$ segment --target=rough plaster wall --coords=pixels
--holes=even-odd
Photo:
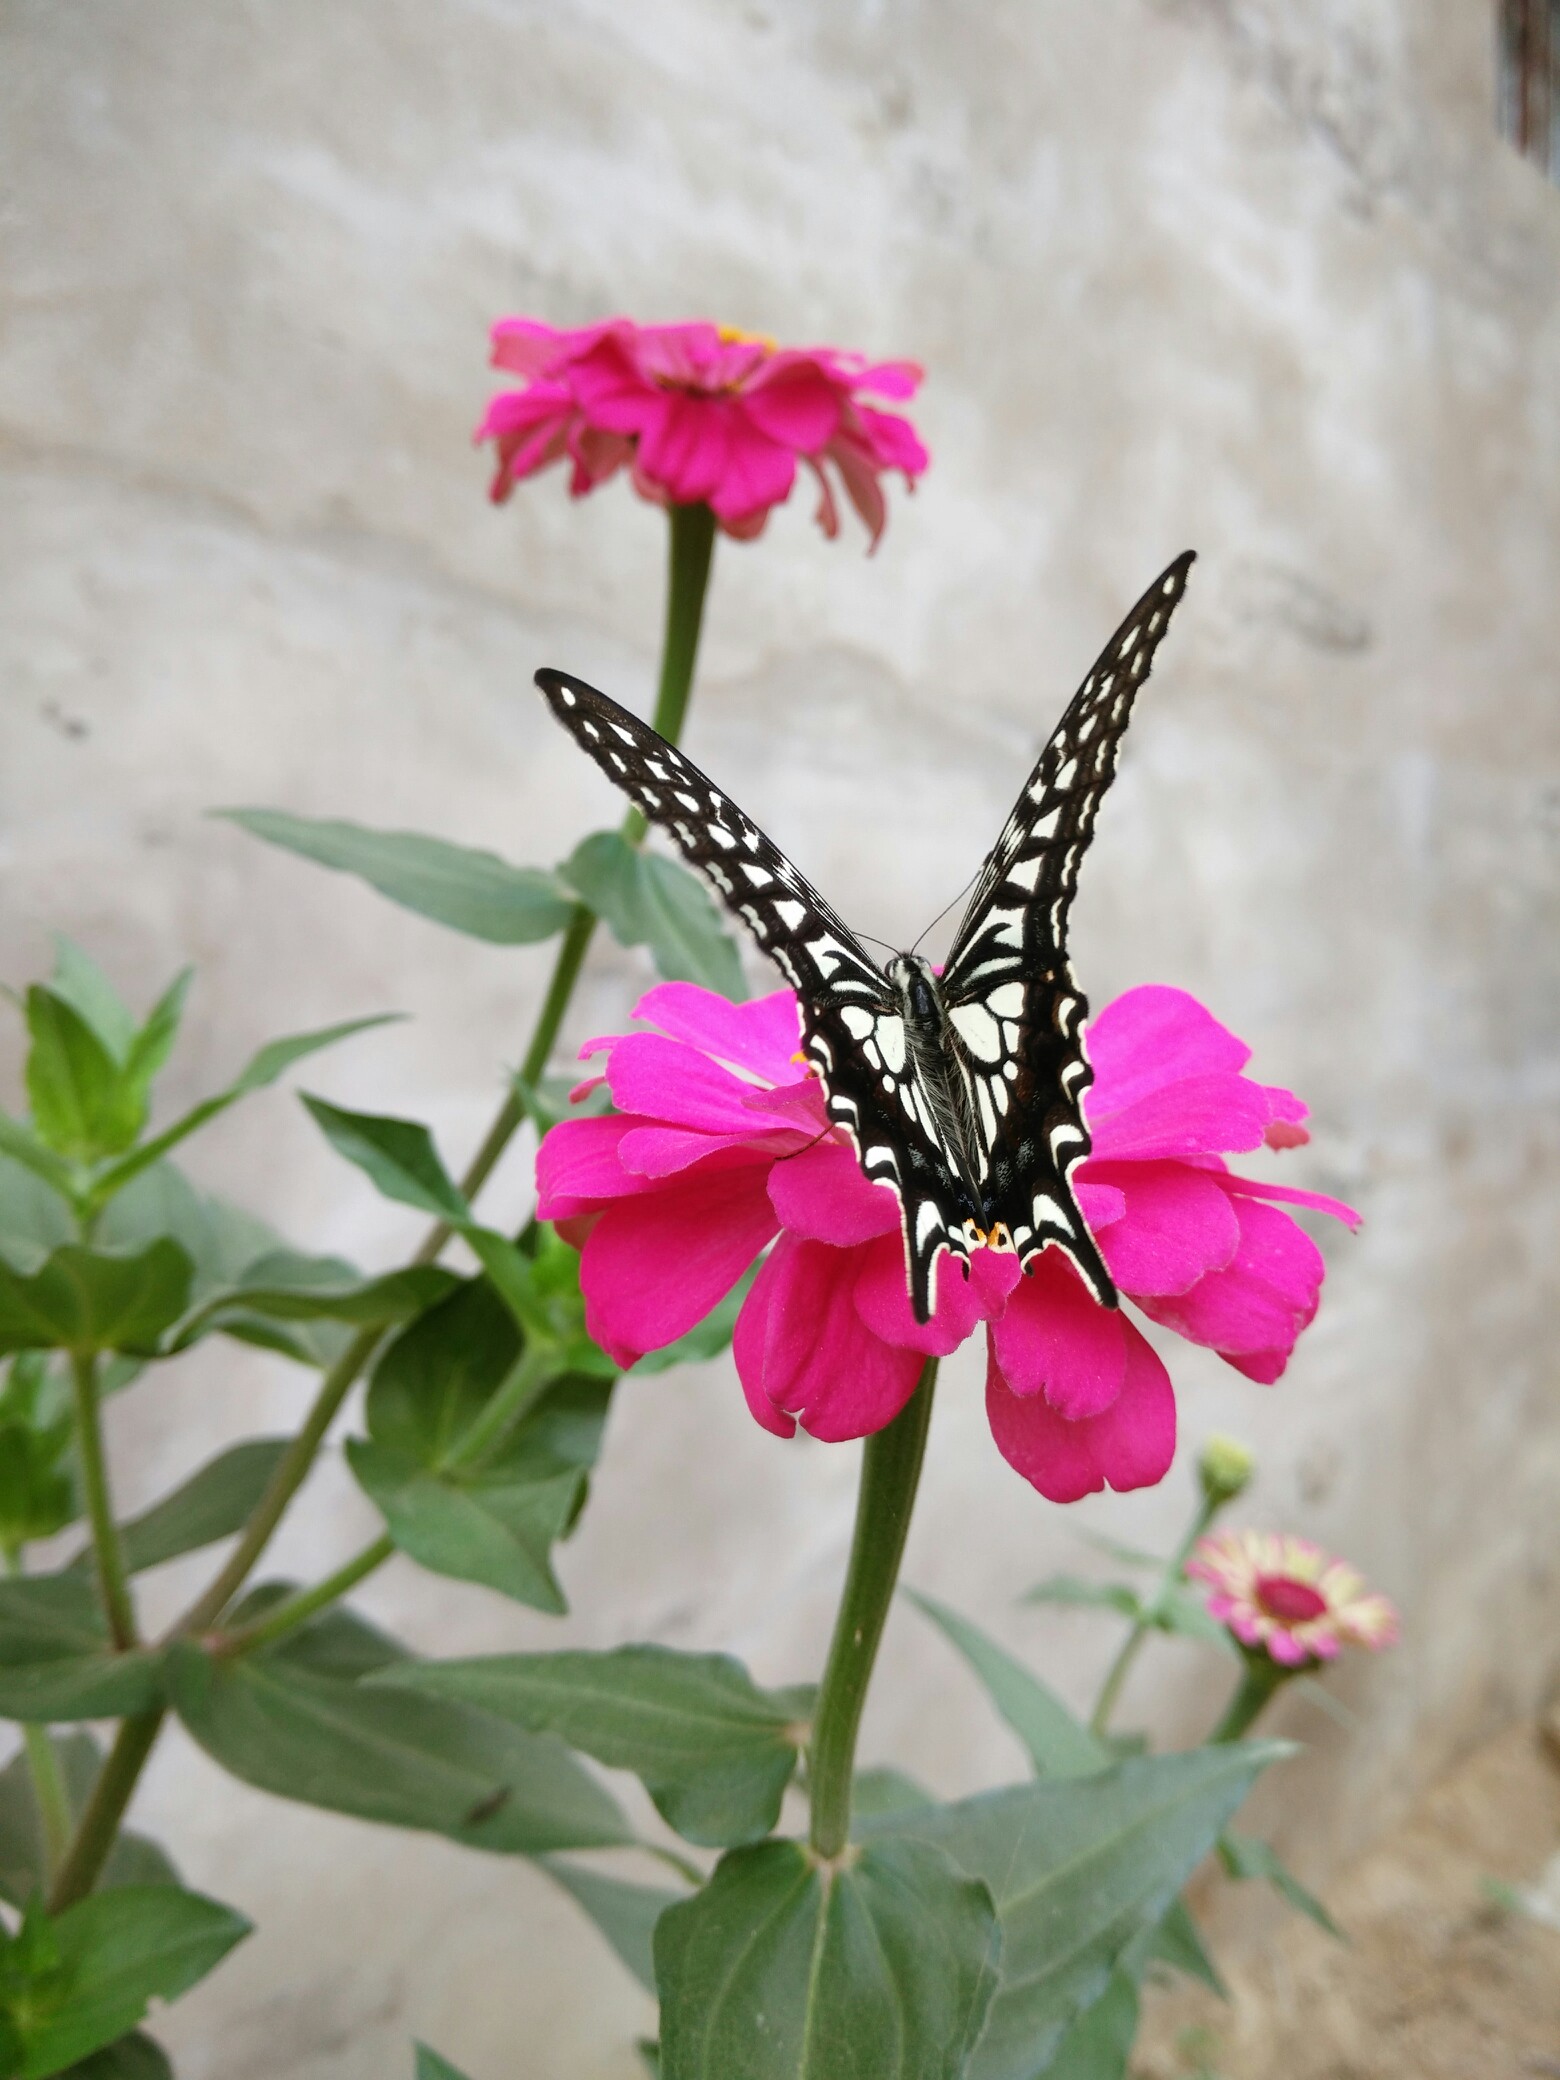
[[[1196,990],[1315,1106],[1316,1141],[1282,1172],[1362,1206],[1363,1236],[1329,1234],[1326,1306],[1276,1391],[1178,1349],[1185,1438],[1231,1428],[1263,1455],[1251,1510],[1348,1551],[1405,1606],[1404,1647],[1340,1678],[1358,1727],[1294,1713],[1313,1751],[1269,1800],[1306,1875],[1319,1879],[1443,1758],[1533,1695],[1555,1630],[1557,1073],[1560,199],[1494,140],[1486,9],[1472,0],[1076,0],[991,6],[338,0],[332,5],[10,0],[0,20],[4,185],[0,411],[1,975],[37,974],[61,925],[141,998],[186,958],[201,978],[169,1105],[206,1090],[266,1035],[388,1006],[416,1016],[310,1071],[336,1097],[429,1118],[453,1159],[475,1144],[529,1023],[543,958],[464,943],[201,817],[238,801],[428,830],[546,861],[615,808],[526,689],[544,659],[643,699],[652,674],[662,549],[658,521],[618,486],[578,507],[551,481],[493,514],[467,437],[487,389],[482,330],[495,313],[693,315],[923,359],[932,472],[873,560],[818,538],[800,498],[758,547],[721,547],[691,745],[867,929],[906,940],[960,887],[1006,810],[1019,769],[1116,616],[1170,553],[1194,543],[1203,557],[1104,818],[1076,920],[1078,967],[1095,1000],[1149,978]],[[565,1902],[527,1869],[283,1806],[233,1785],[173,1738],[141,1796],[190,1878],[255,1914],[262,1932],[163,2026],[186,2080],[356,2080],[405,2070],[413,2030],[473,2071],[627,2080],[647,2005]],[[762,1436],[722,1366],[623,1392],[590,1513],[562,1565],[576,1613],[562,1626],[396,1565],[362,1599],[378,1616],[442,1651],[640,1636],[736,1649],[775,1680],[816,1670],[848,1536],[855,1454]],[[950,1366],[907,1574],[990,1623],[1081,1700],[1111,1644],[1090,1621],[1014,1610],[1017,1590],[1077,1554],[1075,1522],[1164,1541],[1188,1507],[1186,1459],[1161,1491],[1058,1513],[1004,1470],[985,1432],[973,1363]],[[387,1264],[418,1232],[330,1159],[288,1097],[272,1093],[211,1132],[190,1167],[308,1244]],[[128,1497],[149,1497],[242,1430],[296,1419],[308,1382],[280,1361],[223,1349],[114,1408]],[[892,1627],[865,1743],[953,1792],[1011,1775],[1017,1757],[935,1641],[908,1612]],[[315,1571],[368,1534],[371,1514],[332,1463],[285,1526],[278,1561]],[[1207,1708],[1208,1668],[1151,1653],[1130,1704],[1183,1731]],[[575,1034],[612,1024],[644,970],[610,953],[580,996]],[[520,1207],[527,1163],[514,1160],[494,1204]]]

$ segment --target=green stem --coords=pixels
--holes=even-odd
[[[558,1374],[557,1347],[529,1343],[475,1418],[443,1458],[440,1471],[459,1472],[477,1468],[495,1445],[502,1441],[535,1399]]]
[[[1294,1675],[1304,1671],[1285,1668],[1266,1656],[1253,1653],[1245,1656],[1244,1672],[1222,1718],[1207,1740],[1208,1745],[1233,1743],[1243,1737],[1279,1689]]]
[[[923,1461],[937,1375],[937,1359],[928,1359],[911,1400],[894,1421],[865,1441],[854,1531],[846,1578],[816,1709],[809,1761],[812,1850],[822,1860],[838,1858],[849,1840],[856,1741],[869,1682],[898,1575]]]
[[[102,1437],[96,1353],[72,1352],[76,1454],[91,1533],[97,1577],[108,1629],[115,1649],[126,1650],[137,1644],[136,1621],[118,1526],[114,1516]]]
[[[41,1824],[45,1879],[52,1881],[69,1848],[73,1830],[73,1821],[68,1792],[48,1727],[34,1722],[24,1722],[22,1732],[27,1762]]]
[[[1181,1581],[1184,1565],[1198,1539],[1205,1533],[1223,1503],[1221,1498],[1204,1496],[1186,1532],[1167,1562],[1152,1595],[1142,1606],[1106,1675],[1089,1722],[1089,1729],[1098,1739],[1107,1735],[1110,1718],[1134,1661],[1153,1626],[1153,1615],[1167,1591]]]
[[[116,1739],[99,1773],[69,1849],[56,1876],[48,1901],[49,1910],[55,1914],[91,1893],[114,1846],[123,1816],[143,1767],[160,1730],[164,1714],[162,1708],[122,1720]]]
[[[224,1656],[251,1652],[301,1627],[322,1610],[339,1600],[392,1556],[396,1549],[388,1532],[371,1541],[360,1552],[311,1589],[289,1595],[258,1620],[225,1634],[218,1649]]]

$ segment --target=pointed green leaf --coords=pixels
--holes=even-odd
[[[1147,1608],[1148,1621],[1164,1633],[1196,1639],[1238,1657],[1240,1649],[1226,1627],[1212,1616],[1198,1593],[1184,1583],[1172,1583],[1160,1589]]]
[[[573,901],[554,876],[543,870],[515,867],[493,853],[459,846],[421,834],[372,830],[348,822],[307,819],[269,810],[237,809],[214,812],[258,837],[332,869],[355,874],[397,904],[457,931],[497,944],[535,943],[558,933],[569,923]]]
[[[31,1042],[26,1068],[27,1091],[37,1134],[57,1154],[76,1159],[90,1159],[116,1152],[134,1135],[121,1097],[120,1067],[101,1039],[73,1006],[44,986],[35,984],[26,993],[26,1016]]]
[[[773,1828],[796,1763],[801,1735],[792,1700],[758,1689],[740,1663],[728,1656],[684,1653],[660,1646],[638,1645],[597,1653],[583,1651],[513,1655],[400,1665],[374,1680],[460,1703],[532,1731],[550,1730],[597,1761],[638,1774],[667,1822],[689,1841],[714,1846],[757,1840]]]
[[[19,1910],[48,1883],[44,1825],[38,1806],[28,1753],[21,1749],[0,1772],[0,1897]],[[99,1882],[102,1887],[178,1883],[177,1871],[159,1845],[126,1829],[119,1834]],[[101,1766],[103,1753],[92,1734],[83,1731],[48,1736],[71,1815],[79,1821]]]
[[[1238,1880],[1262,1879],[1267,1881],[1287,1904],[1339,1941],[1348,1940],[1323,1903],[1295,1878],[1270,1843],[1226,1829],[1218,1844],[1220,1858],[1227,1873]]]
[[[1045,2075],[1048,2080],[1125,2080],[1139,2022],[1140,2000],[1137,1981],[1126,1969],[1118,1968],[1109,1976],[1103,1993],[1071,2023],[1045,2065],[1032,2068],[1033,2080]]]
[[[0,1154],[23,1166],[63,1200],[70,1198],[73,1181],[70,1166],[43,1144],[28,1128],[0,1112]],[[73,1230],[70,1218],[62,1204],[50,1223],[51,1239],[57,1240]],[[8,1256],[12,1253],[4,1245],[11,1222],[0,1223],[0,1253]]]
[[[959,1872],[947,1854],[909,1840],[874,1842],[827,1875],[800,1843],[776,1841],[730,1851],[699,1894],[666,1910],[656,1927],[655,1958],[661,1997],[661,2072],[665,2080],[914,2080],[961,2080],[993,1992],[996,1933],[989,1889]]]
[[[91,1579],[73,1572],[0,1581],[0,1717],[24,1720],[69,1720],[119,1717],[153,1708],[161,1696],[160,1660],[154,1651],[116,1652],[111,1648]]]
[[[170,1686],[179,1715],[198,1743],[234,1776],[278,1795],[391,1825],[436,1832],[472,1847],[507,1853],[625,1845],[633,1836],[616,1804],[553,1736],[526,1733],[443,1699],[362,1687],[359,1676],[400,1658],[399,1651],[343,1611],[330,1624],[310,1628],[285,1644],[224,1662],[188,1646],[173,1650]]]
[[[1143,1606],[1137,1594],[1129,1585],[1096,1581],[1067,1574],[1057,1574],[1046,1579],[1027,1592],[1022,1600],[1027,1603],[1042,1603],[1110,1609],[1134,1621],[1139,1617]]]
[[[172,1886],[120,1888],[94,1894],[52,1918],[48,1926],[58,1946],[59,1973],[12,2011],[25,2049],[19,2080],[41,2080],[116,2041],[141,2020],[152,2000],[172,2001],[212,1970],[251,1927],[244,1918],[216,1902]]]
[[[155,1352],[162,1333],[185,1308],[192,1272],[190,1258],[177,1243],[164,1238],[131,1256],[70,1243],[57,1248],[31,1278],[0,1264],[0,1352],[56,1348],[85,1352],[108,1350]]]
[[[877,1816],[909,1810],[921,1810],[934,1806],[937,1802],[932,1795],[907,1775],[893,1768],[880,1767],[858,1771],[855,1776],[853,1790],[853,1812],[860,1817]]]
[[[446,1173],[427,1128],[416,1122],[350,1111],[305,1093],[302,1100],[337,1152],[363,1170],[384,1196],[463,1226],[471,1219],[468,1204]]]
[[[662,1912],[686,1895],[666,1889],[633,1884],[576,1863],[548,1857],[539,1859],[546,1870],[594,1922],[620,1960],[650,1993],[655,1992],[653,1933]]]
[[[341,1261],[276,1252],[250,1265],[240,1283],[209,1295],[177,1324],[167,1346],[180,1351],[211,1330],[253,1329],[253,1316],[275,1321],[338,1321],[357,1327],[385,1327],[419,1316],[454,1289],[459,1281],[454,1273],[436,1265],[416,1265],[366,1280]]]
[[[115,1061],[121,1063],[127,1058],[136,1030],[135,1018],[103,970],[88,954],[63,934],[55,933],[56,967],[48,985],[53,994],[67,1002],[94,1032]]]
[[[404,1329],[385,1350],[374,1367],[366,1405],[368,1430],[375,1443],[433,1468],[443,1468],[521,1356],[523,1346],[512,1316],[486,1280],[468,1280]]]
[[[259,1438],[243,1441],[218,1455],[158,1502],[122,1526],[123,1555],[131,1573],[144,1571],[238,1533],[248,1520],[287,1449],[289,1439]],[[83,1552],[72,1565],[90,1567],[90,1552]]]
[[[1152,1553],[1086,1525],[1081,1524],[1074,1527],[1077,1536],[1089,1544],[1124,1564],[1146,1569],[1163,1570],[1166,1564],[1165,1556]]]
[[[1222,1999],[1228,1999],[1227,1989],[1205,1946],[1200,1930],[1184,1900],[1178,1898],[1166,1912],[1149,1947],[1146,1961],[1166,1966],[1200,1983]]]
[[[397,1020],[401,1014],[380,1014],[273,1041],[260,1049],[232,1085],[200,1103],[159,1134],[134,1149],[94,1178],[93,1202],[101,1206],[171,1150],[241,1098],[272,1083],[299,1060],[358,1033]]]
[[[133,1037],[123,1055],[123,1084],[131,1099],[136,1118],[136,1133],[144,1125],[151,1087],[170,1056],[181,1023],[184,1006],[194,971],[186,968],[174,980]]]
[[[1045,1684],[971,1623],[947,1607],[908,1588],[903,1592],[948,1638],[984,1686],[995,1707],[1025,1745],[1038,1775],[1054,1777],[1085,1777],[1107,1766],[1109,1753]]]
[[[419,2043],[415,2045],[416,2060],[414,2080],[467,2080],[464,2074],[425,2045]]]
[[[136,2031],[68,2068],[59,2080],[174,2080],[173,2069],[165,2053],[149,2036]]]
[[[737,948],[727,933],[721,915],[700,879],[678,861],[633,847],[617,832],[600,832],[585,838],[557,873],[605,921],[621,946],[647,945],[659,973],[669,979],[694,981],[741,1002],[747,995]]]
[[[1128,1761],[1096,1776],[1013,1787],[935,1809],[866,1823],[869,1839],[889,1834],[937,1843],[968,1873],[989,1883],[1003,1930],[1002,1983],[970,2070],[970,2080],[1034,2080],[1071,2021],[1103,1993],[1111,1973],[1148,1929],[1155,1927],[1264,1766],[1291,1751],[1284,1744],[1251,1742]]]

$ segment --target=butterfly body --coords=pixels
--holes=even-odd
[[[1066,928],[1078,873],[1133,705],[1194,559],[1189,552],[1170,565],[1123,622],[1066,709],[985,863],[941,972],[916,952],[896,955],[881,969],[825,900],[755,824],[678,749],[596,689],[555,671],[536,674],[553,712],[599,766],[676,844],[778,965],[798,995],[804,1056],[822,1083],[828,1117],[851,1141],[866,1176],[898,1194],[911,1310],[924,1323],[934,1310],[937,1264],[948,1255],[967,1276],[971,1250],[984,1245],[1015,1250],[1027,1272],[1046,1247],[1060,1247],[1101,1305],[1118,1305],[1110,1274],[1077,1204],[1071,1178],[1091,1147],[1082,1104],[1092,1076],[1082,1035],[1088,1008],[1066,961]]]

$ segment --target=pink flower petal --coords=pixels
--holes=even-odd
[[[994,1337],[988,1363],[987,1408],[993,1436],[1004,1458],[1048,1499],[1060,1503],[1072,1502],[1107,1485],[1120,1492],[1156,1484],[1167,1472],[1174,1458],[1176,1426],[1175,1399],[1168,1374],[1149,1344],[1131,1324],[1125,1324],[1125,1362],[1120,1393],[1107,1409],[1092,1418],[1068,1421],[1040,1394],[1012,1394],[999,1366]]]
[[[1126,1324],[1120,1312],[1098,1306],[1060,1251],[1050,1247],[1035,1262],[1031,1274],[1021,1280],[992,1331],[994,1349],[1008,1389],[1019,1398],[1044,1397],[1059,1415],[1074,1420],[1099,1414],[1121,1393],[1126,1367]]]
[[[1114,1185],[1097,1182],[1093,1178],[1090,1165],[1086,1163],[1074,1177],[1074,1190],[1079,1209],[1092,1232],[1098,1234],[1099,1230],[1120,1220],[1126,1212],[1127,1201],[1125,1192]]]
[[[867,1326],[884,1341],[932,1355],[946,1356],[959,1347],[981,1321],[1000,1315],[1022,1276],[1015,1254],[978,1248],[971,1257],[966,1277],[963,1263],[946,1253],[939,1261],[936,1274],[934,1313],[926,1324],[916,1322],[909,1300],[904,1247],[896,1208],[895,1232],[862,1251],[862,1265],[855,1289],[856,1306]]]
[[[795,1121],[783,1113],[769,1123],[762,1112],[763,1094],[694,1047],[658,1034],[636,1032],[617,1041],[611,1052],[607,1073],[614,1101],[622,1111],[639,1113],[654,1120],[715,1135],[754,1139],[770,1125],[795,1130]]]
[[[1250,1197],[1232,1197],[1240,1227],[1240,1243],[1228,1268],[1210,1273],[1183,1295],[1142,1297],[1143,1312],[1195,1343],[1209,1346],[1255,1378],[1276,1377],[1299,1334],[1315,1314],[1324,1267],[1319,1249],[1290,1218]]]
[[[1230,1264],[1240,1239],[1239,1223],[1229,1198],[1207,1171],[1172,1162],[1090,1165],[1090,1183],[1114,1183],[1125,1199],[1124,1215],[1100,1234],[1100,1245],[1115,1284],[1132,1295],[1183,1293],[1205,1274]]]
[[[771,1084],[786,1084],[796,1079],[802,1037],[795,992],[788,988],[740,1004],[693,983],[674,981],[657,984],[635,1004],[633,1015],[654,1026],[670,1038],[682,1040],[721,1061],[749,1071]]]
[[[655,1189],[654,1180],[625,1170],[619,1147],[625,1133],[648,1123],[629,1115],[606,1116],[562,1120],[543,1137],[535,1159],[539,1218],[563,1220],[620,1197],[639,1194]]]
[[[750,1409],[765,1427],[786,1435],[776,1416],[795,1416],[811,1435],[825,1441],[843,1441],[872,1433],[891,1421],[909,1400],[924,1362],[920,1354],[885,1343],[865,1327],[852,1300],[861,1254],[783,1235],[764,1265],[739,1314],[733,1351]]]
[[[586,1330],[618,1364],[628,1366],[649,1350],[662,1348],[687,1332],[716,1306],[773,1237],[777,1225],[764,1185],[767,1163],[761,1159],[717,1171],[709,1167],[657,1190],[653,1196],[610,1206],[593,1226],[582,1250],[580,1280],[586,1303]]]
[[[1328,1196],[1291,1187],[1226,1174],[1222,1181],[1224,1190],[1231,1195],[1300,1206],[1329,1214],[1339,1219],[1352,1230],[1357,1230],[1361,1224],[1363,1216],[1344,1202]]]
[[[1090,1020],[1086,1030],[1088,1053],[1096,1075],[1089,1101],[1090,1113],[1103,1116],[1184,1079],[1219,1072],[1238,1073],[1249,1059],[1251,1050],[1188,993],[1163,985],[1145,985],[1124,992]]]
[[[729,447],[719,483],[710,496],[710,504],[724,526],[736,526],[788,499],[796,474],[796,456],[745,423],[745,416],[737,410],[731,419]]]
[[[781,1225],[790,1233],[837,1247],[849,1247],[889,1233],[898,1236],[901,1224],[898,1197],[889,1187],[869,1182],[849,1145],[827,1139],[773,1164],[768,1179],[769,1196]]]
[[[676,503],[692,503],[711,500],[722,482],[730,456],[733,408],[730,401],[669,392],[658,394],[642,428],[638,453],[638,469],[660,485]]]
[[[802,358],[777,357],[743,390],[742,405],[747,418],[772,441],[797,453],[810,455],[820,451],[835,432],[842,414],[839,388],[825,376],[816,363]]]
[[[1148,1161],[1261,1147],[1271,1111],[1265,1089],[1236,1074],[1215,1072],[1189,1077],[1146,1094],[1100,1117],[1091,1103],[1087,1108],[1094,1155],[1101,1159]]]

